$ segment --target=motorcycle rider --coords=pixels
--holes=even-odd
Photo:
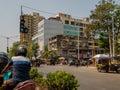
[[[2,72],[5,72],[8,67],[12,65],[12,79],[7,80],[2,86],[2,88],[0,90],[13,90],[13,87],[14,89],[16,85],[20,82],[22,82],[30,79],[29,73],[30,69],[31,65],[30,67],[30,62],[29,58],[25,57],[27,56],[27,49],[25,45],[20,45],[19,47],[18,45],[16,56],[13,56],[11,59],[11,60],[6,66],[3,70]]]

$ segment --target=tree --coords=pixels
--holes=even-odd
[[[47,60],[52,58],[50,57],[56,57],[57,56],[56,52],[51,50],[52,51],[49,51],[47,45],[44,46],[44,51],[41,55],[41,58],[45,58]]]
[[[31,43],[26,47],[28,48],[28,52],[27,56],[30,58],[38,56],[36,55],[37,51],[38,47],[39,49],[39,45],[36,43]]]
[[[30,58],[32,58],[35,54],[37,51],[37,50],[39,47],[37,43],[29,43],[31,44],[27,45],[28,52],[27,56]],[[14,44],[10,49],[9,53],[9,57],[10,55],[11,57],[16,55],[17,51],[17,48],[19,44],[20,46],[19,42],[18,44]]]
[[[17,52],[17,48],[19,44],[19,43],[15,44],[10,48],[10,50],[8,54],[10,57],[15,56]]]
[[[99,41],[99,45],[100,47],[105,49],[105,52],[109,52],[109,47],[108,49],[109,45],[109,41],[108,36],[106,33],[100,33]]]
[[[91,32],[95,34],[94,37],[95,39],[96,35],[98,37],[100,37],[99,40],[100,41],[99,43],[100,47],[102,42],[102,47],[105,47],[106,51],[111,52],[109,53],[111,56],[112,52],[111,53],[112,49],[112,45],[113,41],[111,37],[113,36],[113,30],[115,33],[115,43],[116,43],[118,35],[119,31],[120,32],[119,28],[120,30],[120,6],[116,4],[115,3],[113,0],[102,0],[100,1],[99,2],[97,6],[96,4],[96,8],[92,11],[91,12],[90,19],[90,23],[87,28],[86,31],[87,36],[90,37],[91,33]],[[104,43],[107,38],[108,40],[108,42]],[[102,37],[107,37],[105,38],[101,38]],[[105,44],[108,43],[108,45]],[[113,27],[114,25],[114,29]],[[109,44],[109,48],[108,46]]]

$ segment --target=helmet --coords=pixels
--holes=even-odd
[[[27,54],[27,47],[24,45],[20,45],[19,47],[18,45],[17,52],[17,56],[26,56]]]
[[[0,52],[0,74],[2,70],[5,66],[6,66],[10,59],[5,52]]]

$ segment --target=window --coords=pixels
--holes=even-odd
[[[79,26],[83,26],[83,23],[79,23]]]
[[[75,22],[71,21],[71,25],[75,25]]]
[[[84,36],[84,33],[82,32],[80,32],[80,36]]]
[[[65,20],[65,24],[69,24],[69,21],[67,20]]]
[[[96,46],[98,46],[98,43],[95,43]]]
[[[87,43],[90,45],[92,45],[92,43]]]
[[[80,28],[80,31],[83,31],[83,28]]]
[[[76,23],[76,27],[77,26],[80,24]]]

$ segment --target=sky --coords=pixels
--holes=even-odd
[[[95,9],[95,5],[101,0],[0,0],[0,51],[2,51],[6,52],[7,42],[7,38],[9,38],[8,41],[8,46],[11,47],[13,42],[19,41],[19,26],[21,10],[21,6],[23,6],[22,10],[24,14],[32,14],[33,12],[37,12],[42,16],[46,17],[46,18],[54,16],[58,13],[63,13],[68,14],[76,18],[80,18],[89,17],[89,16],[91,13],[89,12]],[[113,0],[118,4],[120,4],[120,0]],[[35,9],[34,10],[30,9],[31,8]],[[29,7],[31,7],[30,8],[26,8]]]

